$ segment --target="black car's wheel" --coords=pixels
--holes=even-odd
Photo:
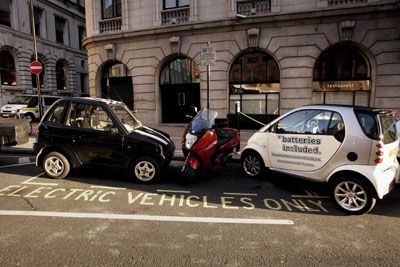
[[[158,180],[160,175],[160,167],[158,163],[153,158],[145,156],[146,157],[141,157],[134,160],[131,166],[133,173],[134,177],[138,182],[143,183],[150,183],[154,182]]]
[[[44,158],[43,164],[42,167],[46,175],[52,178],[59,179],[65,178],[69,173],[70,171],[70,164],[67,158],[62,154],[58,152],[49,152]]]
[[[332,198],[339,209],[349,214],[361,214],[368,213],[375,206],[376,200],[372,186],[367,183],[361,179],[357,177],[349,176],[344,176],[332,182]]]
[[[243,172],[248,176],[256,178],[260,178],[262,175],[264,171],[264,164],[262,159],[259,155],[258,153],[251,151],[244,153],[241,158],[241,164]]]

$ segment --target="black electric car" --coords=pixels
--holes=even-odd
[[[36,161],[37,166],[42,166],[43,170],[47,176],[60,179],[66,177],[72,168],[82,166],[87,166],[113,168],[123,168],[138,181],[144,183],[149,183],[158,179],[163,168],[168,166],[173,156],[175,147],[168,134],[158,130],[144,126],[123,103],[111,100],[91,98],[72,97],[61,99],[54,103],[42,119],[38,127],[38,136],[33,148],[37,154]]]

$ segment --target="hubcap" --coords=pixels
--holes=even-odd
[[[46,160],[45,165],[46,171],[50,174],[55,177],[60,175],[63,173],[64,169],[64,163],[57,157],[50,157]]]
[[[345,181],[338,184],[335,189],[334,194],[336,202],[343,208],[350,211],[358,211],[365,207],[367,203],[367,199],[368,197],[366,191],[358,184],[354,182],[349,181]]]
[[[142,161],[137,163],[134,170],[135,172],[136,177],[142,181],[149,181],[153,179],[156,173],[155,168],[150,162],[146,161]]]
[[[261,171],[261,164],[257,156],[251,155],[249,155],[244,159],[243,166],[245,173],[249,175],[250,176],[257,176]]]

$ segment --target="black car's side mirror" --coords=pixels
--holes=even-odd
[[[113,135],[115,135],[119,134],[119,131],[117,127],[112,126],[110,129],[110,133]]]

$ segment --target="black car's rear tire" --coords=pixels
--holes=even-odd
[[[131,170],[136,181],[142,183],[151,183],[155,182],[159,179],[160,173],[161,172],[160,167],[157,161],[152,158],[147,156],[143,156],[136,159],[132,162],[131,166]]]
[[[62,154],[58,152],[53,151],[45,155],[42,166],[44,173],[48,176],[55,179],[63,179],[69,174],[71,166],[67,158]]]
[[[331,196],[335,203],[338,208],[343,211],[349,214],[356,215],[368,213],[375,206],[376,200],[374,190],[371,185],[366,182],[361,178],[349,175],[345,175],[333,181],[331,189]]]

